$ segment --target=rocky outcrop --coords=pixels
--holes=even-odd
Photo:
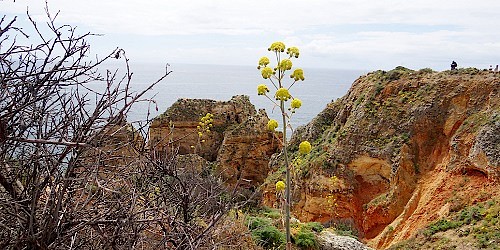
[[[323,230],[318,236],[318,244],[320,250],[369,250],[372,248],[367,247],[363,244],[355,239],[347,236],[340,236],[333,233],[327,230]]]
[[[291,149],[296,149],[298,142],[305,140],[313,141],[313,151],[295,168],[300,170],[295,179],[294,203],[292,209],[295,216],[302,221],[317,221],[324,222],[352,219],[366,241],[376,248],[383,248],[414,235],[417,230],[446,212],[442,210],[452,195],[465,195],[464,202],[476,202],[481,199],[481,191],[495,196],[500,186],[495,181],[499,175],[499,151],[500,75],[475,69],[462,69],[455,71],[435,72],[429,69],[415,71],[400,67],[393,70],[372,72],[356,80],[347,95],[332,103],[306,126],[298,128],[291,141]],[[270,176],[263,187],[265,204],[272,206],[275,201],[272,183],[277,179],[275,174]],[[463,176],[467,176],[468,183],[462,183]]]
[[[277,134],[267,131],[267,123],[269,119],[264,110],[257,112],[247,96],[236,96],[228,101],[217,101],[201,99],[180,99],[175,103],[163,114],[155,118],[150,127],[150,140],[149,145],[159,155],[171,153],[171,149],[180,155],[196,153],[210,162],[217,162],[217,169],[228,184],[237,184],[246,187],[256,186],[260,185],[268,174],[268,163],[271,155],[276,152],[280,145]],[[200,118],[208,113],[212,113],[213,117],[213,125],[208,132],[203,132],[202,138],[198,136]]]
[[[267,126],[268,118],[264,110],[260,110],[257,115],[250,117],[241,124],[232,128],[224,133],[224,139],[218,153],[217,162],[218,169],[226,181],[231,184],[238,184],[245,187],[256,186],[262,184],[271,169],[269,169],[268,165],[271,155],[275,153],[280,146],[280,142],[277,137],[277,134],[268,132]]]
[[[156,152],[169,152],[173,147],[180,154],[196,153],[209,161],[215,161],[220,147],[224,138],[224,132],[230,127],[241,124],[256,113],[255,107],[251,104],[247,96],[236,96],[228,101],[217,101],[205,99],[180,99],[176,102],[162,114],[155,118],[150,126],[150,147],[154,148]],[[200,119],[208,113],[213,114],[213,126],[210,130],[210,132],[204,133],[203,138],[199,138],[197,126],[199,126]],[[201,140],[205,141],[201,145]]]

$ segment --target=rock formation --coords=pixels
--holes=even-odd
[[[167,153],[172,149],[178,150],[180,155],[195,153],[212,162],[217,162],[217,167],[228,184],[239,184],[247,187],[260,185],[269,173],[268,164],[271,155],[276,152],[280,145],[277,135],[266,130],[268,118],[264,110],[257,112],[247,96],[236,96],[228,101],[217,101],[201,99],[181,99],[176,102],[163,114],[155,118],[150,127],[150,147],[160,154]],[[199,138],[198,133],[198,127],[201,117],[208,113],[213,114],[213,127]]]
[[[297,129],[290,142],[291,159],[295,159],[293,167],[293,215],[301,221],[316,221],[332,225],[347,223],[356,227],[360,238],[374,248],[383,249],[413,236],[431,222],[444,217],[464,206],[500,196],[500,97],[500,75],[475,69],[461,69],[454,71],[435,72],[429,69],[415,71],[400,67],[390,71],[376,71],[358,78],[345,96],[330,104],[308,124]],[[252,188],[261,184],[264,205],[277,206],[275,182],[283,178],[282,160],[277,152],[280,146],[279,134],[269,133],[266,128],[268,118],[264,111],[257,111],[246,96],[235,96],[230,101],[194,100],[181,99],[164,113],[156,118],[151,125],[149,145],[160,155],[176,148],[181,155],[195,153],[214,164],[228,184]],[[207,113],[214,114],[213,128],[199,139],[197,132],[198,120]],[[295,153],[301,140],[313,141],[313,150],[308,156],[300,156]],[[334,249],[330,237],[326,237],[325,249]]]
[[[264,110],[260,110],[255,116],[249,118],[241,124],[232,128],[224,133],[224,139],[218,152],[217,165],[222,175],[229,184],[236,184],[236,181],[240,181],[240,185],[247,187],[259,185],[263,183],[268,174],[271,169],[268,166],[270,156],[274,154],[280,146],[280,142],[276,134],[268,131],[267,127],[268,117]]]
[[[337,222],[348,219],[353,221],[365,239],[374,247],[383,248],[415,235],[416,231],[447,213],[450,208],[449,200],[453,196],[463,196],[463,203],[471,203],[486,199],[482,193],[494,196],[500,193],[497,181],[500,173],[500,75],[475,69],[462,69],[455,71],[435,72],[429,69],[415,71],[400,67],[393,70],[372,72],[356,80],[347,95],[332,103],[307,125],[298,129],[293,135],[290,148],[294,151],[301,140],[313,141],[313,151],[294,167],[296,171],[293,211],[294,215],[302,221]],[[271,206],[275,203],[273,184],[280,172],[269,176],[263,187],[265,204]],[[279,158],[272,164],[279,164]]]
[[[324,230],[319,234],[318,239],[319,249],[322,250],[368,250],[372,249],[367,247],[355,239],[351,237],[347,236],[340,236],[333,233],[328,230]]]

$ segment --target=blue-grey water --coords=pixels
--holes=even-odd
[[[169,69],[173,72],[149,92],[148,97],[154,96],[158,109],[152,107],[149,114],[153,117],[162,113],[176,101],[180,98],[199,98],[225,101],[236,95],[248,95],[257,109],[265,109],[270,117],[280,121],[278,109],[273,109],[273,105],[267,98],[257,95],[257,84],[265,84],[272,89],[272,84],[267,80],[263,79],[256,67],[248,66],[170,64]],[[346,94],[354,80],[366,72],[355,70],[346,70],[324,69],[304,68],[305,81],[297,82],[290,90],[293,97],[301,99],[303,103],[302,107],[293,115],[291,122],[293,127],[306,124],[320,112],[330,102]],[[151,64],[131,63],[131,71],[133,72],[132,89],[142,89],[160,77],[165,72],[165,66],[161,64]],[[145,118],[149,107],[145,101],[134,106],[128,115],[127,120],[131,122]],[[287,84],[291,83],[291,78],[286,78]],[[270,94],[272,98],[273,89]]]

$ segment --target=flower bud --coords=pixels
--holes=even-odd
[[[275,130],[278,126],[278,122],[276,120],[272,119],[271,118],[268,122],[267,126],[270,131],[275,131]]]
[[[269,51],[282,52],[284,52],[285,48],[285,44],[282,42],[275,42],[271,44],[270,48],[268,48]]]
[[[303,155],[307,154],[311,151],[312,147],[310,143],[308,141],[304,141],[299,144],[299,153],[303,154]]]
[[[304,77],[304,73],[302,69],[300,68],[296,68],[298,69],[295,69],[293,73],[289,76],[292,78],[294,78],[295,81],[302,80],[302,82],[305,78]]]
[[[292,68],[292,64],[293,65],[291,60],[287,59],[283,59],[280,63],[279,61],[278,69],[279,68],[282,70],[290,70]]]
[[[291,98],[291,96],[287,88],[281,88],[276,91],[275,97],[277,100],[286,101]]]
[[[257,86],[258,94],[259,95],[266,95],[266,92],[270,92],[269,91],[268,87],[264,84],[260,84]]]
[[[271,74],[272,76],[275,72],[269,67],[264,67],[261,71],[262,77],[265,79],[267,79],[271,77]]]
[[[261,57],[259,61],[259,68],[260,66],[264,66],[264,67],[268,65],[270,63],[269,58],[265,57]]]
[[[276,191],[280,192],[284,190],[285,190],[286,185],[285,184],[283,181],[279,181],[277,182],[276,183]]]
[[[301,107],[302,103],[302,101],[300,99],[296,98],[292,100],[291,103],[291,108],[293,109],[297,109]]]

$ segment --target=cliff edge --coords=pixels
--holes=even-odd
[[[314,150],[295,165],[293,215],[302,221],[316,221],[333,224],[344,223],[351,224],[359,230],[360,236],[373,247],[380,249],[385,248],[416,235],[418,231],[430,223],[464,207],[498,196],[500,192],[499,180],[500,174],[500,75],[471,68],[440,72],[424,69],[417,71],[398,67],[390,71],[377,71],[359,77],[345,96],[330,104],[306,126],[297,129],[292,138],[291,149],[296,149],[299,141],[308,140],[313,143]],[[276,199],[273,184],[283,176],[279,170],[270,175],[263,185],[263,203],[269,206],[275,206]],[[273,169],[278,169],[279,158],[270,164]]]

